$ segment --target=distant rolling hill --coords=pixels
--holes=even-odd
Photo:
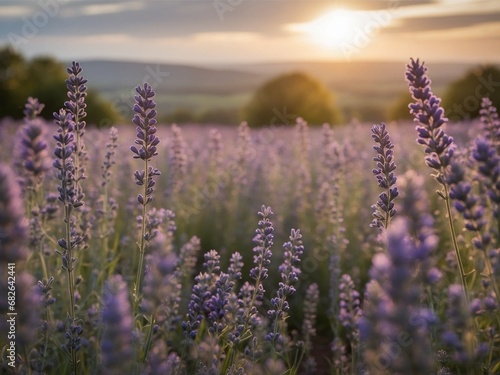
[[[265,79],[263,74],[226,69],[214,69],[183,65],[113,61],[102,61],[96,60],[82,62],[85,71],[85,75],[94,88],[104,92],[113,92],[130,89],[147,80],[151,85],[155,86],[158,93],[203,94],[210,94],[221,95],[245,92],[254,88]]]
[[[131,97],[133,88],[146,80],[156,89],[159,114],[165,114],[179,108],[187,109],[196,112],[212,109],[237,109],[243,107],[257,87],[270,78],[290,71],[302,71],[312,75],[323,82],[334,92],[338,105],[349,115],[366,116],[375,121],[383,121],[386,108],[403,93],[408,91],[404,77],[405,63],[391,62],[300,62],[222,65],[202,67],[198,66],[117,61],[92,60],[81,62],[90,87],[101,91],[107,98],[124,100]],[[429,73],[433,81],[433,89],[438,94],[442,94],[447,84],[458,78],[474,65],[467,63],[428,63]]]

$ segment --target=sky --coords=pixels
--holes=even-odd
[[[22,0],[10,1],[0,0],[0,46],[9,45],[26,56],[50,55],[65,61],[95,59],[174,63],[181,63],[203,66],[218,64],[245,64],[261,62],[320,61],[340,60],[347,61],[364,60],[407,61],[409,57],[419,57],[428,62],[447,61],[482,63],[500,63],[500,0],[270,0],[154,0],[126,1]]]

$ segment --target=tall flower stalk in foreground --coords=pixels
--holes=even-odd
[[[70,306],[69,307],[69,330],[66,335],[68,339],[68,344],[64,346],[70,353],[72,364],[73,372],[76,373],[77,367],[77,352],[80,346],[79,337],[81,333],[81,328],[76,323],[75,300],[75,286],[74,273],[76,262],[74,251],[83,238],[76,233],[75,222],[73,215],[74,210],[83,205],[82,196],[77,192],[75,177],[75,169],[72,156],[74,152],[74,122],[71,115],[62,108],[58,113],[54,113],[55,122],[58,127],[58,133],[53,137],[56,141],[56,147],[54,151],[56,158],[53,165],[57,171],[56,175],[61,184],[58,187],[59,196],[58,198],[64,207],[64,212],[65,234],[64,238],[59,239],[58,244],[62,250],[56,252],[62,257],[62,268],[66,271],[67,276]]]
[[[147,206],[153,199],[153,188],[155,184],[153,177],[160,175],[160,171],[148,165],[152,157],[158,155],[156,146],[159,144],[160,140],[155,134],[157,130],[155,126],[156,122],[156,103],[150,98],[154,97],[155,93],[149,84],[145,84],[136,88],[135,104],[133,108],[134,114],[133,121],[136,126],[136,134],[137,138],[134,143],[140,147],[132,146],[130,148],[134,155],[133,158],[144,160],[144,170],[134,172],[135,181],[137,185],[143,186],[143,193],[137,196],[137,200],[142,207],[142,213],[140,217],[141,225],[140,239],[138,244],[139,248],[139,261],[136,278],[134,295],[135,301],[135,309],[136,311],[140,297],[141,285],[143,274],[144,262],[146,243],[149,239],[146,226],[147,222]]]
[[[468,301],[468,292],[466,279],[467,275],[457,241],[457,237],[451,212],[448,177],[449,175],[449,169],[454,152],[454,147],[453,138],[445,133],[445,126],[448,120],[444,115],[444,110],[440,105],[441,100],[431,92],[431,81],[427,75],[427,68],[417,60],[412,60],[407,66],[406,77],[414,103],[409,105],[410,112],[414,117],[414,121],[418,124],[416,128],[418,135],[417,142],[425,146],[425,152],[427,155],[425,159],[426,164],[436,172],[432,175],[440,184],[442,188],[438,193],[441,198],[445,201],[448,219],[453,245],[457,260],[462,286]]]
[[[383,123],[379,125],[375,124],[371,130],[373,140],[378,144],[372,148],[378,153],[374,159],[377,168],[372,171],[376,178],[380,187],[386,190],[378,196],[379,198],[376,204],[372,206],[373,212],[373,220],[370,226],[381,228],[387,230],[391,219],[396,213],[393,200],[398,196],[398,190],[395,185],[397,179],[394,173],[396,166],[393,157],[393,150],[394,146],[390,140],[389,134],[386,129],[386,125]]]

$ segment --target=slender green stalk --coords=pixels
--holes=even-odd
[[[142,217],[141,230],[139,244],[139,260],[137,272],[136,276],[135,289],[135,304],[134,308],[136,314],[137,310],[140,299],[141,287],[144,264],[145,250],[146,244],[145,240],[146,228],[146,202],[145,200],[142,206]],[[145,160],[145,176],[144,180],[148,181],[149,177],[148,170],[148,160]],[[144,197],[148,196],[147,195],[147,183],[144,184]]]
[[[146,341],[146,343],[142,354],[140,360],[142,363],[146,363],[148,358],[149,352],[151,348],[152,345],[152,341],[154,326],[156,311],[155,311],[151,314],[150,319],[150,323],[148,329]]]
[[[465,272],[464,264],[462,258],[458,244],[457,237],[452,215],[450,201],[449,193],[449,189],[447,185],[443,183],[443,194],[439,194],[445,201],[446,206],[446,210],[451,236],[453,247],[456,255],[460,276],[461,283],[463,288],[467,303],[469,306],[470,301],[467,284],[466,277],[470,274],[474,272],[474,270],[468,273]]]
[[[75,304],[74,279],[73,270],[71,238],[71,224],[70,222],[72,207],[66,204],[65,209],[65,223],[66,239],[67,247],[66,252],[67,262],[66,266],[68,286],[69,296],[70,309],[70,313],[71,323],[74,323],[76,321],[75,308]],[[78,371],[77,362],[77,351],[71,344],[69,347],[70,352],[73,371],[73,374],[76,375]]]

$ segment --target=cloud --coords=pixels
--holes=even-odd
[[[282,26],[286,23],[295,22],[304,22],[317,16],[331,7],[330,1],[302,1],[288,0],[262,1],[244,0],[240,2],[223,0],[227,4],[236,4],[221,11],[216,9],[217,0],[145,1],[138,2],[106,2],[102,3],[90,2],[69,2],[60,6],[60,11],[50,21],[47,27],[40,28],[39,35],[72,35],[76,37],[82,36],[119,33],[126,33],[139,37],[182,37],[207,32],[251,32],[269,36],[286,35]],[[0,35],[18,31],[22,28],[24,20],[13,17],[0,24]],[[28,19],[38,12],[44,11],[32,3],[32,6],[25,9],[24,14]],[[6,6],[0,3],[0,14]]]
[[[344,7],[348,8],[352,10],[368,11],[389,9],[394,8],[401,8],[425,5],[435,4],[437,0],[361,0],[357,1],[352,1],[336,2],[337,6]]]
[[[401,54],[401,49],[392,47],[398,43],[412,47],[408,40],[421,37],[429,44],[435,39],[457,38],[462,31],[464,39],[471,40],[473,34],[478,44],[482,42],[482,49],[492,51],[494,37],[486,29],[500,20],[500,2],[496,0],[267,0],[184,0],[98,1],[42,0],[27,2],[0,0],[0,44],[8,42],[7,34],[12,33],[22,34],[27,22],[44,21],[20,48],[22,52],[32,56],[36,53],[99,57],[118,56],[126,59],[130,54],[154,56],[161,50],[171,58],[183,59],[224,60],[237,57],[242,59],[253,58],[261,51],[260,60],[279,53],[287,59],[300,52],[306,58],[333,56],[329,50],[312,45],[311,38],[296,32],[289,25],[306,25],[337,8],[344,8],[354,11],[361,11],[376,20],[375,14],[391,13],[390,22],[382,24],[379,30],[371,36],[370,43],[363,51],[377,53],[384,57],[388,50]],[[58,5],[46,22],[39,16],[48,12],[42,6],[49,3]],[[457,47],[458,56],[464,49]]]
[[[31,9],[29,6],[9,5],[3,5],[5,6],[0,6],[1,11],[0,14],[0,19],[9,18],[16,18],[24,16],[27,16],[31,14]]]
[[[435,31],[441,30],[465,28],[490,23],[500,23],[500,12],[492,12],[494,13],[471,14],[465,14],[444,16],[426,17],[400,18],[393,26],[386,29],[385,32],[390,33],[399,33],[403,32],[408,33],[413,33]]]
[[[290,32],[284,25],[310,22],[336,7],[343,7],[354,10],[378,10],[395,9],[405,17],[390,31],[397,32],[403,30],[414,31],[452,27],[466,21],[466,25],[479,22],[492,22],[494,14],[448,17],[411,16],[412,12],[424,11],[429,12],[439,7],[440,13],[445,9],[444,5],[428,0],[399,1],[395,0],[366,0],[337,2],[313,0],[252,0],[230,1],[226,0],[126,1],[101,1],[69,2],[61,0],[53,0],[61,3],[59,12],[51,18],[47,25],[38,30],[38,36],[55,36],[62,35],[78,37],[93,35],[128,34],[132,37],[144,38],[187,37],[202,33],[255,33],[270,37],[287,36]],[[12,17],[4,18],[0,24],[0,35],[6,35],[10,32],[20,32],[24,22],[21,15],[29,19],[39,12],[44,12],[40,4],[33,2],[28,6],[16,6],[14,1],[0,3],[0,14],[10,14]],[[217,9],[216,4],[226,3],[226,7]],[[446,9],[454,9],[448,5]]]

